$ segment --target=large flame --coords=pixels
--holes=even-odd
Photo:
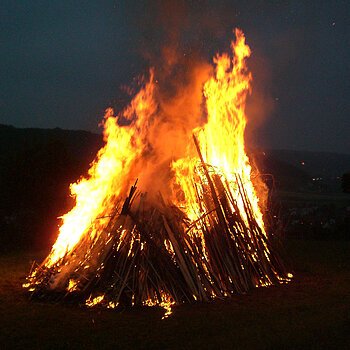
[[[231,43],[232,54],[215,55],[213,67],[198,61],[178,67],[175,54],[172,60],[166,60],[163,74],[151,68],[148,79],[142,81],[142,87],[125,110],[115,116],[112,109],[107,109],[103,123],[105,145],[99,152],[86,177],[71,185],[71,194],[76,200],[74,208],[63,216],[57,240],[46,260],[29,275],[24,287],[38,296],[54,291],[83,298],[87,306],[103,305],[110,309],[122,304],[160,306],[166,310],[164,317],[170,315],[173,303],[226,297],[233,293],[243,293],[254,287],[288,282],[292,276],[287,272],[266,231],[258,192],[249,159],[246,153],[244,136],[247,119],[245,112],[246,100],[251,90],[252,77],[245,63],[251,53],[241,30],[235,29],[236,40]],[[138,180],[138,194],[134,184]]]
[[[198,138],[205,162],[217,168],[231,184],[235,185],[237,173],[241,178],[249,199],[253,206],[255,217],[261,227],[264,227],[262,215],[259,205],[259,200],[251,180],[251,167],[245,151],[244,133],[247,121],[245,113],[246,98],[251,89],[252,76],[247,69],[246,60],[250,55],[250,50],[246,43],[242,30],[236,29],[236,42],[231,43],[233,58],[226,54],[218,55],[214,58],[215,70],[215,75],[206,82],[203,89],[207,112],[207,121],[205,125],[194,130]],[[188,215],[193,220],[201,214],[201,210],[198,206],[197,196],[192,182],[194,165],[198,162],[195,151],[191,150],[192,157],[177,160],[173,165],[176,172],[177,182],[185,193],[185,197],[181,204],[185,208]],[[238,187],[235,198],[238,202],[239,208],[244,207],[240,196],[238,196]]]
[[[145,135],[147,131],[147,124],[150,118],[154,114],[155,106],[153,102],[154,85],[153,72],[151,70],[149,82],[145,86],[135,97],[128,108],[123,112],[123,117],[128,119],[132,123],[127,127],[121,127],[118,123],[118,119],[113,116],[112,108],[107,109],[104,120],[104,140],[106,144],[99,152],[88,173],[88,177],[70,185],[71,195],[76,201],[75,207],[62,217],[63,223],[59,230],[59,235],[45,263],[46,266],[51,266],[72,250],[87,232],[93,240],[102,230],[108,221],[108,216],[114,208],[114,200],[119,197],[125,196],[131,184],[131,170],[141,155],[146,145],[145,140]],[[135,112],[137,119],[132,119]]]
[[[166,188],[172,189],[167,199],[182,209],[191,221],[196,221],[203,213],[203,209],[198,205],[196,186],[196,167],[199,161],[197,151],[201,152],[204,162],[210,165],[229,182],[236,193],[233,193],[239,207],[244,206],[236,184],[238,175],[244,185],[247,196],[252,206],[255,218],[265,235],[262,211],[259,206],[259,200],[251,179],[251,167],[245,151],[244,134],[247,121],[245,113],[246,97],[250,91],[252,78],[246,66],[246,60],[250,54],[250,48],[246,45],[244,35],[241,30],[235,29],[236,40],[231,43],[232,57],[227,54],[217,55],[214,59],[215,68],[203,84],[198,77],[194,85],[198,96],[198,90],[206,108],[205,117],[187,116],[191,121],[178,117],[189,111],[181,110],[182,106],[188,104],[187,97],[191,91],[185,91],[178,104],[161,103],[157,98],[157,83],[152,69],[148,81],[124,111],[115,118],[112,109],[107,109],[104,121],[104,137],[105,145],[99,152],[89,171],[88,176],[71,185],[71,194],[76,201],[75,207],[62,217],[63,222],[60,228],[57,240],[43,265],[49,267],[59,262],[63,257],[72,252],[79,242],[89,234],[89,242],[96,240],[108,222],[108,218],[115,207],[116,199],[123,200],[133,182],[138,178],[141,185],[141,191],[149,191],[150,177],[155,184],[159,178]],[[177,116],[175,121],[164,117],[166,113]],[[156,167],[157,173],[147,170]],[[194,134],[198,150],[192,138]],[[207,70],[201,77],[209,75]]]

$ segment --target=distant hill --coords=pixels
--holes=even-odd
[[[343,154],[327,152],[294,151],[290,150],[267,150],[265,153],[272,159],[282,161],[308,173],[311,177],[316,177],[335,178],[341,176],[346,172],[350,171],[350,154]]]
[[[81,175],[86,173],[98,150],[102,145],[102,136],[84,131],[73,131],[58,129],[20,129],[9,126],[0,125],[0,243],[0,249],[4,249],[8,246],[16,246],[20,247],[29,242],[41,247],[46,244],[50,245],[54,241],[58,223],[57,217],[65,213],[72,206],[72,200],[69,196],[69,184],[76,181]]]
[[[42,247],[46,245],[51,245],[55,238],[59,221],[57,217],[64,214],[73,205],[73,201],[69,196],[69,184],[77,180],[81,175],[86,173],[97,152],[103,144],[102,135],[81,131],[54,129],[21,129],[0,124],[0,248],[4,249],[8,246],[22,246],[29,243]],[[312,190],[312,177],[339,177],[346,171],[350,169],[350,155],[327,153],[270,150],[263,152],[249,152],[269,185],[272,180],[275,187],[282,190],[295,191]],[[333,185],[335,189],[340,191],[339,178]]]
[[[80,163],[87,160],[91,161],[99,148],[102,146],[102,136],[100,135],[85,131],[77,130],[64,130],[59,128],[51,129],[27,128],[22,129],[0,124],[0,160],[10,159],[10,158],[22,153],[35,149],[44,147],[49,144],[55,143],[59,143]]]
[[[350,154],[343,154],[327,152],[293,151],[295,150],[266,150],[263,155],[270,163],[272,173],[275,166],[284,164],[289,166],[289,171],[286,166],[280,166],[276,173],[277,176],[280,177],[283,189],[291,190],[289,184],[293,185],[299,183],[299,187],[306,188],[298,181],[302,179],[302,174],[309,176],[309,184],[305,187],[311,190],[334,192],[339,192],[341,189],[341,178],[343,174],[350,171]],[[292,182],[287,181],[292,179]]]
[[[278,189],[298,191],[302,191],[308,188],[312,182],[311,176],[304,170],[291,164],[282,159],[272,156],[269,153],[260,151],[261,152],[255,151],[251,153],[251,155],[256,165],[264,180],[270,187],[274,187]]]

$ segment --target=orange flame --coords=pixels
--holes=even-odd
[[[147,123],[150,117],[154,112],[155,105],[152,104],[154,87],[153,76],[153,71],[150,72],[150,80],[142,90],[136,95],[131,104],[124,112],[123,116],[132,122],[127,128],[119,126],[118,119],[113,116],[112,108],[107,109],[104,120],[104,140],[106,144],[99,152],[88,173],[88,177],[70,185],[71,195],[76,201],[75,207],[69,212],[62,216],[63,223],[59,230],[59,235],[45,263],[46,266],[51,266],[60,260],[64,255],[72,250],[85,234],[89,234],[92,240],[100,233],[108,221],[108,216],[114,208],[114,199],[125,195],[131,184],[130,174],[133,166],[141,155],[145,146],[144,142]],[[132,120],[133,113],[137,115],[138,119]]]
[[[252,75],[247,71],[246,60],[250,55],[250,49],[245,43],[245,37],[241,30],[235,29],[236,42],[232,42],[233,60],[228,54],[218,55],[214,58],[215,70],[215,76],[211,77],[204,85],[204,93],[207,111],[207,121],[205,125],[194,130],[198,138],[205,162],[215,167],[230,183],[237,190],[235,198],[238,202],[238,206],[241,210],[243,206],[241,198],[238,194],[238,189],[235,185],[236,180],[235,175],[240,175],[249,199],[253,206],[253,212],[260,227],[264,227],[262,214],[258,204],[259,200],[251,180],[251,167],[245,151],[244,133],[247,121],[245,110],[246,98],[251,89]],[[184,208],[190,218],[194,220],[201,214],[201,209],[197,206],[196,193],[192,181],[195,176],[193,170],[198,159],[193,148],[188,150],[192,156],[178,160],[172,164],[176,174],[176,180],[184,193],[184,199],[177,203]]]
[[[62,217],[63,223],[59,230],[59,236],[44,264],[47,268],[59,262],[66,254],[70,254],[79,242],[88,236],[91,242],[95,240],[108,222],[108,217],[114,209],[116,199],[122,200],[133,182],[138,177],[141,183],[148,184],[146,168],[152,167],[154,160],[153,154],[161,154],[164,143],[169,149],[168,140],[160,139],[156,134],[172,129],[160,117],[160,102],[156,102],[157,88],[153,70],[151,70],[149,80],[119,117],[114,117],[112,108],[107,110],[104,121],[104,140],[106,144],[99,152],[89,171],[88,176],[71,185],[71,194],[76,200],[75,207]],[[196,199],[198,194],[194,185],[198,176],[195,170],[198,163],[198,157],[192,138],[192,133],[196,135],[205,162],[212,166],[229,181],[235,191],[238,207],[244,206],[238,194],[239,189],[235,184],[237,173],[242,180],[249,199],[252,204],[255,218],[263,230],[264,225],[258,197],[251,180],[251,167],[245,151],[244,134],[247,119],[245,113],[246,96],[250,92],[252,78],[246,67],[246,60],[250,54],[250,49],[245,43],[245,37],[241,30],[235,29],[236,41],[231,44],[233,59],[227,54],[217,55],[214,59],[215,71],[203,86],[196,82],[195,87],[201,87],[207,113],[206,123],[202,126],[198,120],[196,127],[183,131],[186,126],[182,121],[180,133],[182,145],[181,154],[177,151],[167,152],[174,157],[162,156],[162,169],[172,170],[173,180],[168,180],[173,192],[169,198],[178,206],[182,208],[190,220],[195,221],[203,214]],[[119,125],[120,116],[128,120],[129,124],[123,126]],[[185,111],[177,110],[180,115]],[[175,138],[173,129],[171,138]],[[148,187],[140,189],[148,191]],[[197,115],[194,119],[199,120]]]

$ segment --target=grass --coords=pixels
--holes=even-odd
[[[89,310],[77,306],[34,302],[27,299],[21,287],[33,259],[39,260],[44,257],[44,253],[7,253],[0,256],[0,349],[163,349],[297,349],[302,348],[313,349],[343,349],[350,348],[350,249],[350,242],[333,241],[329,242],[291,240],[286,242],[286,248],[293,264],[295,277],[292,283],[283,286],[257,289],[246,295],[234,297],[225,301],[217,301],[207,304],[183,305],[175,308],[172,317],[161,321],[163,311],[156,308],[129,310],[118,312],[111,310]]]

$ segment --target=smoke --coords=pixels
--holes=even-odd
[[[186,156],[188,145],[192,140],[192,130],[204,123],[206,114],[203,108],[203,85],[208,79],[212,71],[212,66],[203,51],[203,42],[197,34],[203,37],[203,28],[210,22],[202,16],[197,14],[193,7],[185,2],[161,1],[154,1],[148,4],[148,16],[137,16],[137,24],[142,32],[142,43],[139,48],[142,54],[154,72],[154,95],[152,99],[156,107],[143,132],[145,148],[139,163],[134,167],[132,174],[139,179],[138,189],[148,191],[149,196],[154,197],[160,192],[167,197],[171,188],[169,182],[172,177],[171,170],[171,163]]]
[[[192,135],[193,129],[203,124],[205,113],[203,109],[203,84],[207,81],[212,69],[211,65],[207,64],[194,54],[190,57],[181,54],[168,45],[163,50],[163,55],[155,63],[151,80],[148,84],[153,86],[152,92],[143,103],[154,106],[151,113],[144,124],[140,126],[139,135],[142,139],[143,151],[138,162],[133,170],[134,177],[139,177],[139,189],[146,191],[153,199],[160,191],[166,198],[170,193],[171,187],[168,182],[172,179],[171,168],[172,162],[187,155],[188,142],[192,142]],[[130,113],[135,119],[139,118],[136,108],[131,114],[128,110],[128,116],[124,116],[124,120],[130,118]]]
[[[181,73],[182,79],[171,79],[171,83],[167,83],[167,77],[169,73],[169,79],[173,74],[172,70],[159,78],[159,86],[158,95],[159,107],[157,115],[152,126],[149,131],[148,138],[153,150],[152,158],[147,173],[143,172],[143,184],[146,189],[154,187],[154,179],[158,179],[156,189],[166,192],[170,190],[169,181],[171,177],[171,163],[177,159],[185,157],[187,152],[188,144],[192,139],[192,130],[203,123],[202,88],[204,83],[208,78],[211,67],[203,63],[197,63],[193,65],[189,61],[186,70]],[[170,84],[172,89],[166,88]]]
[[[246,141],[250,148],[258,148],[263,141],[264,135],[259,132],[264,123],[272,114],[276,106],[276,100],[272,93],[272,80],[271,82],[272,75],[271,68],[267,59],[265,59],[263,54],[257,50],[253,50],[252,56],[249,61],[249,68],[253,75],[252,92],[250,96],[248,96],[246,107],[246,114],[248,119],[246,131],[245,135]]]
[[[167,196],[171,188],[168,183],[172,177],[170,163],[187,155],[188,147],[192,140],[192,130],[204,124],[206,115],[203,105],[203,85],[208,79],[212,73],[212,58],[216,52],[228,50],[234,24],[225,8],[215,7],[207,1],[196,2],[174,1],[150,1],[147,6],[139,9],[139,14],[135,16],[135,23],[138,27],[142,39],[137,44],[137,48],[147,62],[147,66],[154,68],[154,81],[155,89],[153,99],[157,106],[143,134],[145,138],[145,150],[142,155],[142,159],[133,169],[134,177],[139,177],[139,189],[148,191],[152,197],[160,191]],[[265,119],[273,109],[274,101],[270,95],[267,87],[270,74],[268,65],[261,55],[253,50],[253,57],[250,68],[253,72],[253,92],[247,103],[248,127],[246,138],[249,145],[256,145],[255,130]]]

